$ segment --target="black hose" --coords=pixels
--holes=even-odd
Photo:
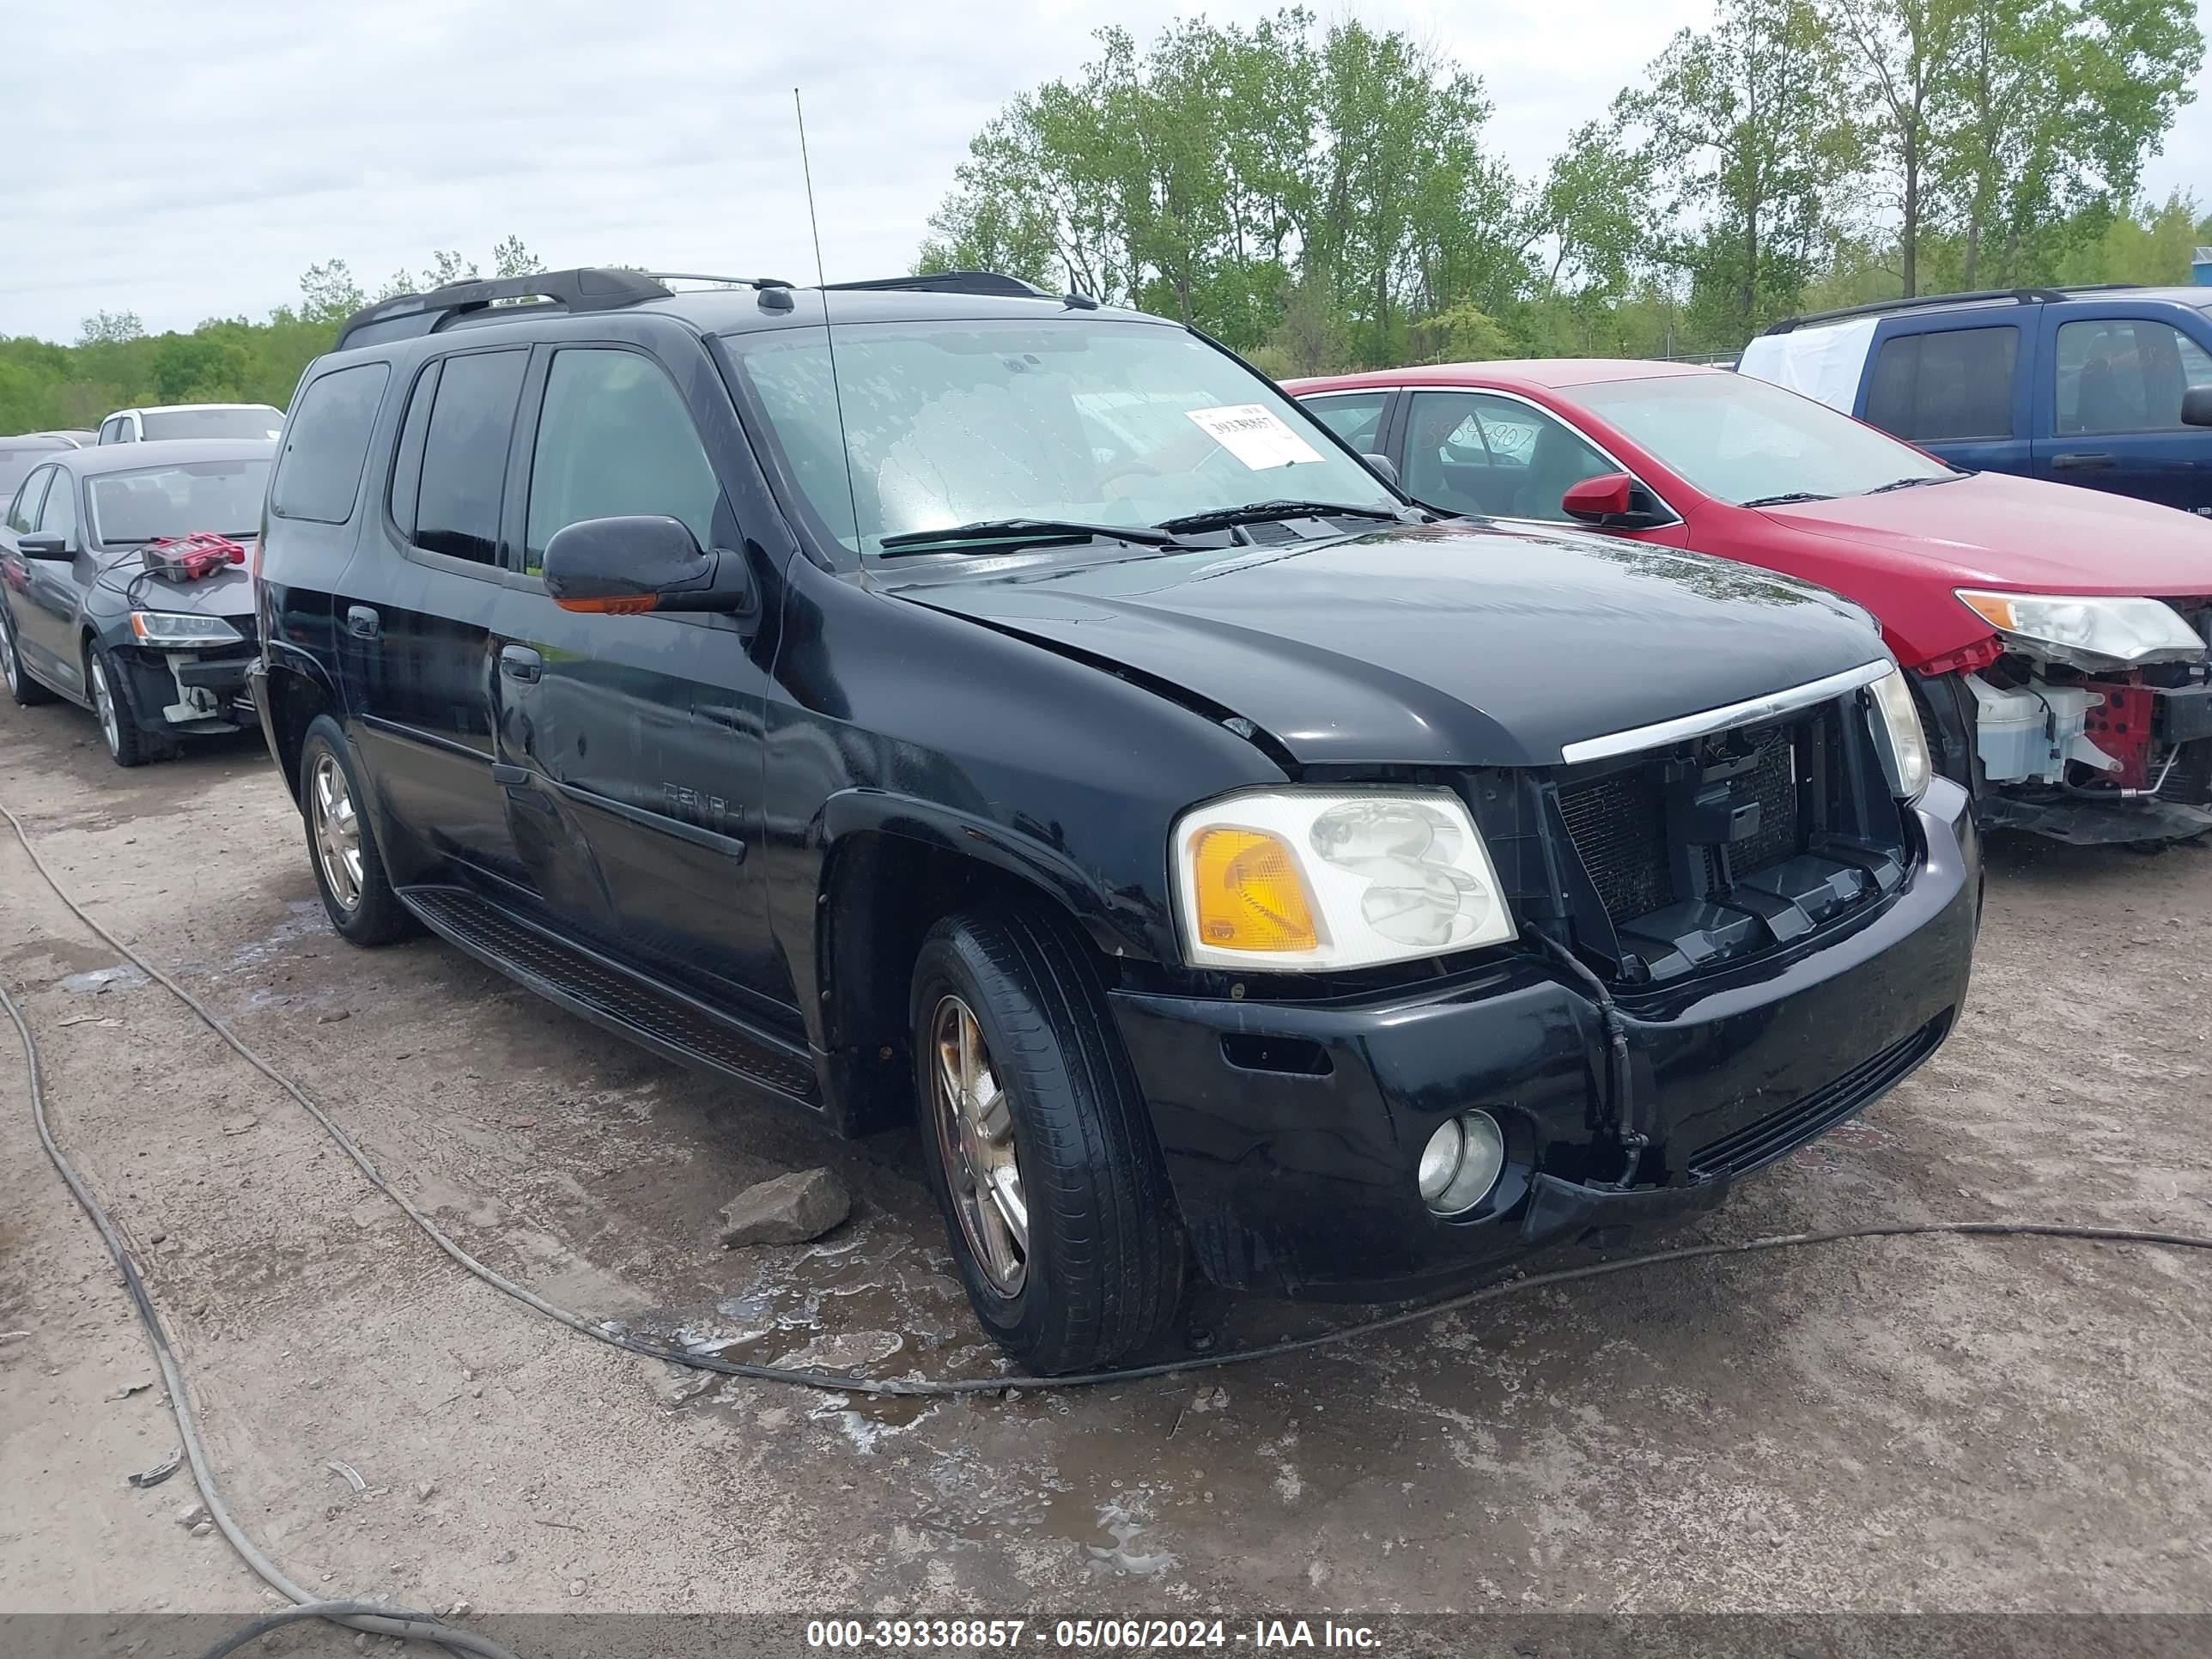
[[[212,1475],[184,1381],[138,1267],[105,1211],[53,1137],[46,1110],[42,1073],[36,1045],[19,1006],[3,986],[0,988],[0,1008],[12,1022],[25,1053],[33,1122],[45,1151],[106,1244],[156,1358],[193,1478],[211,1520],[256,1574],[302,1608],[319,1599],[289,1578],[246,1534],[229,1514]],[[507,1650],[489,1639],[418,1615],[381,1610],[370,1602],[340,1604],[357,1611],[328,1616],[350,1628],[372,1633],[440,1642],[456,1655],[474,1654],[483,1659],[514,1659]]]

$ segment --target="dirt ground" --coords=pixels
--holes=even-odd
[[[264,1548],[310,1587],[483,1610],[991,1612],[1133,1604],[1152,1611],[2212,1610],[2212,1262],[2149,1249],[2029,1241],[1862,1243],[1690,1265],[1547,1291],[1300,1359],[1068,1395],[884,1404],[672,1371],[563,1331],[461,1273],[357,1174],[305,1114],[72,921],[0,834],[0,976],[22,999],[44,1052],[56,1129],[143,1258],[200,1407],[227,1499]],[[81,712],[0,707],[0,788],[75,895],[293,1073],[401,1184],[491,1264],[583,1311],[769,1359],[988,1372],[908,1135],[844,1146],[571,1018],[434,940],[362,953],[332,936],[318,909],[295,815],[254,738],[131,774],[112,768]],[[1863,1119],[1800,1152],[1677,1237],[1727,1238],[1892,1219],[2032,1218],[2211,1231],[2212,852],[2185,847],[2154,858],[2013,842],[1992,848],[1987,919],[1969,1012],[1935,1061]],[[268,1598],[219,1537],[187,1531],[190,1472],[143,1492],[125,1482],[176,1443],[156,1370],[94,1235],[37,1147],[13,1035],[0,1037],[0,1613],[252,1610]],[[756,1178],[827,1161],[859,1195],[855,1219],[817,1247],[723,1254],[712,1242],[716,1207]],[[1344,1311],[1206,1297],[1197,1315],[1227,1345],[1340,1319]]]

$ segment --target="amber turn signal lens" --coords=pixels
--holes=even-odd
[[[649,594],[592,598],[563,598],[556,599],[556,605],[565,611],[580,613],[625,615],[648,612],[657,608],[657,596]]]
[[[1306,951],[1317,948],[1317,934],[1303,877],[1291,851],[1276,835],[1243,829],[1209,828],[1200,835],[1192,855],[1197,926],[1204,944],[1218,949],[1272,952]]]

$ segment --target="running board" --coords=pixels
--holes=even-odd
[[[404,905],[439,937],[562,1007],[669,1059],[711,1072],[819,1112],[823,1104],[811,1060],[805,1050],[732,1018],[686,994],[574,944],[464,889],[416,885],[396,890]]]

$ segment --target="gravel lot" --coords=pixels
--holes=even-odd
[[[45,1054],[56,1128],[143,1260],[201,1408],[228,1500],[264,1547],[310,1586],[499,1612],[1196,1610],[2212,1610],[2212,1263],[2143,1249],[2025,1241],[1881,1242],[1689,1265],[1544,1291],[1301,1359],[1071,1395],[884,1404],[678,1373],[568,1334],[460,1273],[274,1088],[84,932],[0,834],[0,978],[21,996]],[[290,1070],[408,1191],[483,1258],[560,1302],[656,1332],[744,1335],[743,1356],[981,1375],[994,1365],[958,1295],[908,1135],[848,1146],[599,1033],[433,940],[364,954],[338,942],[320,917],[292,810],[254,738],[130,775],[112,768],[78,711],[0,707],[0,788],[74,894]],[[2185,847],[2154,857],[2012,842],[1994,846],[1982,951],[1969,1013],[1936,1060],[1863,1118],[1797,1155],[1675,1237],[1724,1238],[1896,1219],[2032,1218],[2212,1232],[2207,1033],[2212,1030],[2212,852]],[[94,1238],[37,1147],[13,1036],[0,1036],[0,1611],[251,1610],[266,1598],[220,1538],[189,1533],[190,1474],[143,1492],[124,1481],[175,1444],[155,1366]],[[858,1194],[856,1218],[820,1246],[723,1254],[712,1243],[716,1208],[751,1180],[826,1160]],[[1342,1319],[1344,1311],[1202,1298],[1197,1319],[1236,1345]]]

